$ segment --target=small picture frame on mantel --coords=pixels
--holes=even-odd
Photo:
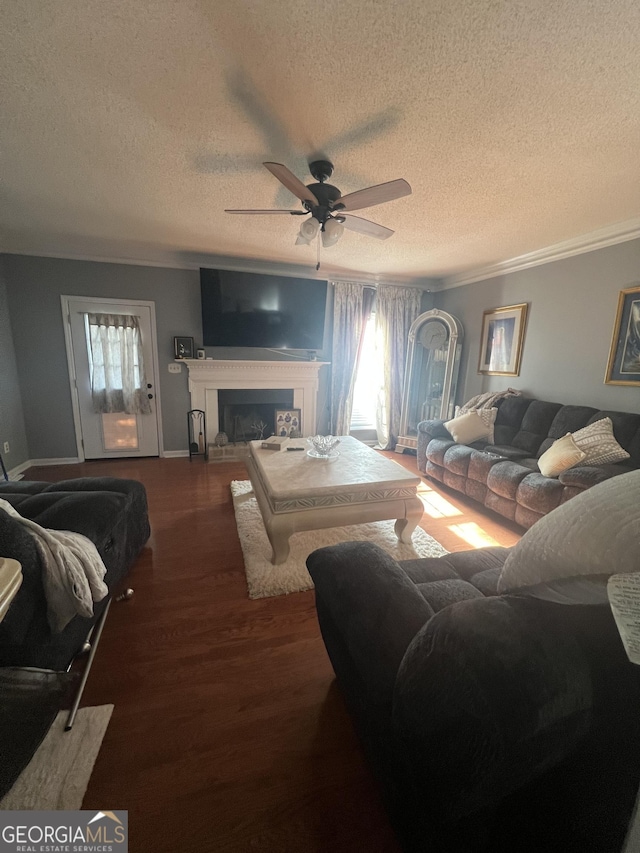
[[[194,337],[182,337],[176,336],[174,339],[174,357],[177,359],[194,359]]]

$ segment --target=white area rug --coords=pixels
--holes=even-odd
[[[306,567],[306,557],[317,548],[349,541],[369,541],[377,544],[397,560],[414,559],[418,557],[437,557],[447,553],[443,547],[419,527],[414,531],[411,545],[398,542],[394,529],[395,520],[369,523],[296,533],[290,537],[290,555],[286,562],[276,566],[270,564],[271,548],[262,520],[259,508],[249,481],[232,481],[231,486],[237,527],[244,558],[249,597],[253,599],[275,596],[312,589],[313,583]]]
[[[83,708],[79,710],[71,731],[65,733],[64,728],[68,715],[67,710],[59,713],[42,743],[11,789],[0,802],[0,810],[76,810],[80,809],[98,753],[114,707],[110,704],[96,707]]]

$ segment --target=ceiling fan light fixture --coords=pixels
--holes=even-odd
[[[336,244],[341,237],[344,231],[344,225],[335,219],[329,219],[325,224],[321,233],[322,239],[322,244],[324,248],[328,248]]]
[[[308,246],[316,236],[320,227],[320,223],[315,218],[309,218],[302,222],[296,241],[296,245],[304,244]]]

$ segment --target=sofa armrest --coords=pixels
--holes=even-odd
[[[451,439],[451,435],[444,426],[445,421],[441,419],[434,419],[420,422],[417,427],[418,433],[428,436],[429,440],[432,438],[442,438]]]
[[[417,455],[417,462],[419,470],[423,473],[426,473],[426,452],[429,442],[434,438],[441,438],[451,440],[451,436],[444,426],[445,421],[440,419],[421,421],[417,427],[418,434]]]
[[[325,644],[341,686],[353,687],[352,674],[356,674],[365,695],[362,700],[390,712],[393,690],[398,669],[408,646],[433,612],[415,585],[392,557],[371,542],[349,542],[316,550],[307,558],[307,566],[315,585],[318,616]]]
[[[626,469],[621,469],[613,465],[605,465],[601,466],[577,466],[562,472],[557,479],[564,485],[583,489],[587,489],[614,476],[624,473]]]
[[[455,819],[496,803],[565,758],[589,729],[592,713],[593,687],[588,664],[578,642],[563,625],[564,612],[547,603],[526,601],[508,596],[474,599],[454,604],[438,612],[411,642],[399,670],[394,698],[393,725],[407,772],[420,768],[412,782],[415,790],[428,798],[433,811]]]

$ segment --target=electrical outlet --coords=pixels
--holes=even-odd
[[[180,373],[182,370],[182,364],[171,363],[168,365],[168,369],[170,373]]]
[[[10,445],[8,441],[5,441],[3,447],[3,452],[8,454],[10,451]]]

